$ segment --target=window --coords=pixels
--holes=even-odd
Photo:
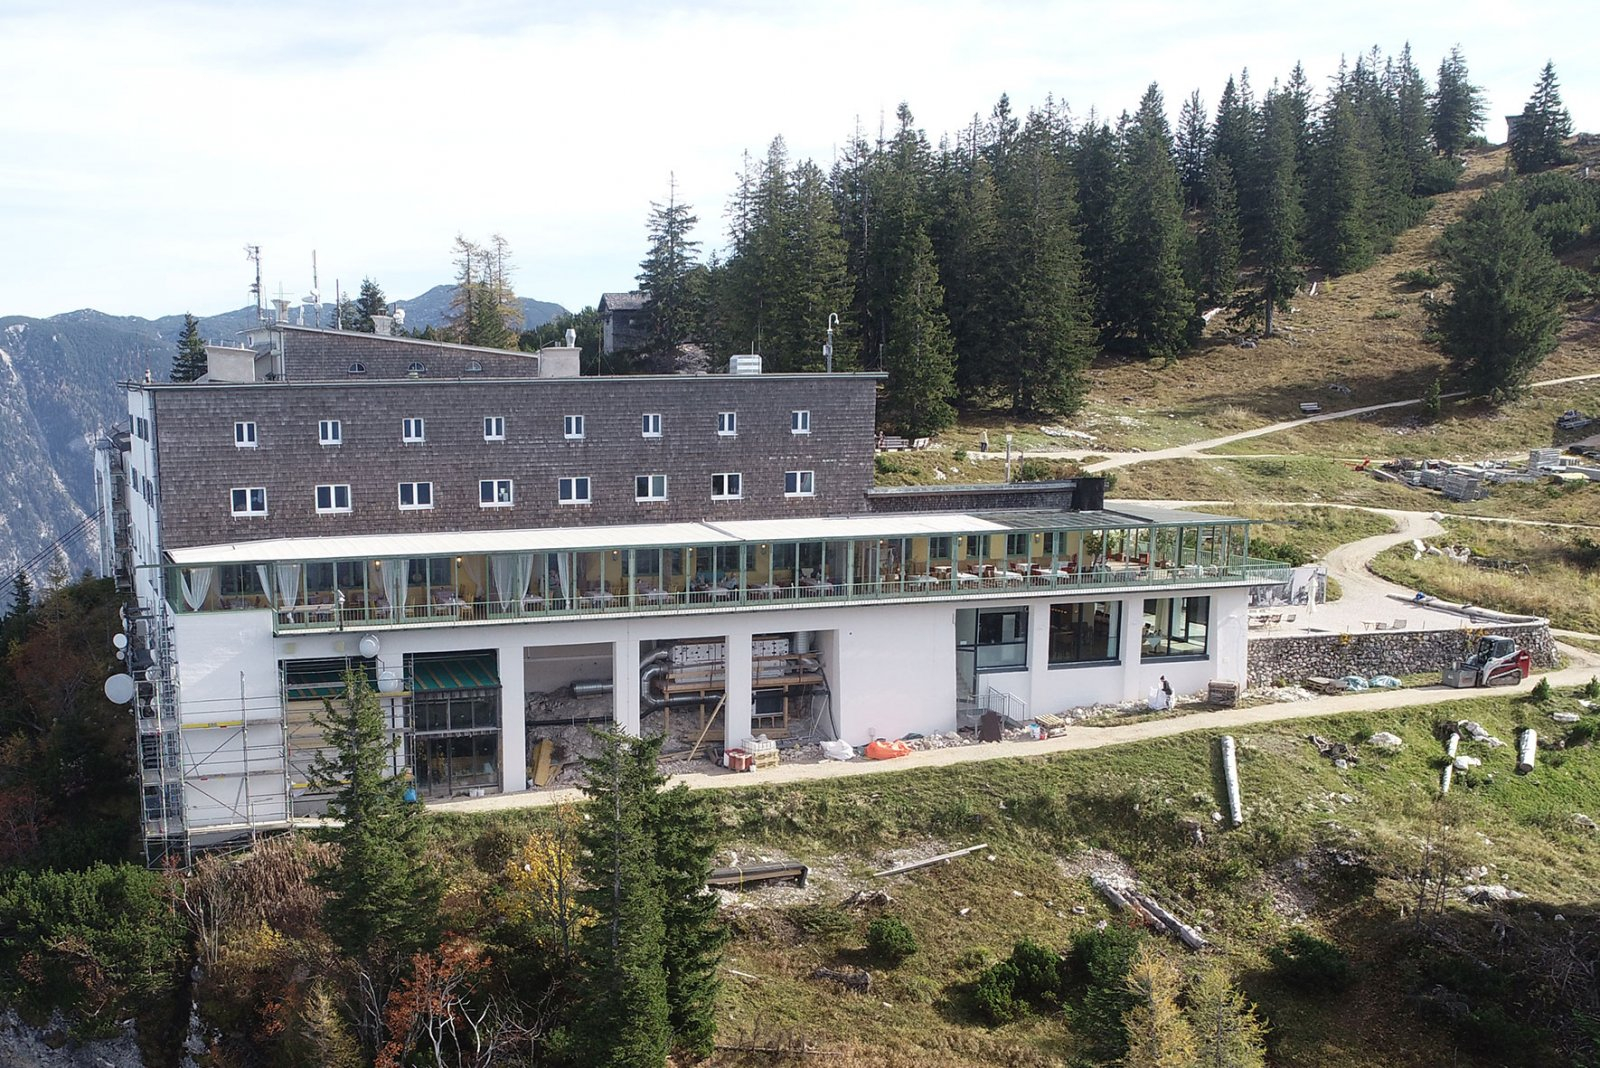
[[[431,509],[433,505],[432,492],[434,485],[430,482],[400,482],[398,486],[398,505],[400,510],[418,510]]]
[[[367,370],[362,362],[357,361],[352,363],[348,369],[348,374],[364,374]]]
[[[712,499],[737,499],[742,497],[742,477],[740,473],[717,473],[712,475]]]
[[[255,448],[258,443],[256,422],[235,422],[234,427],[234,438],[236,447],[245,448]]]
[[[480,507],[505,507],[513,504],[513,480],[505,479],[480,480]]]
[[[319,442],[323,445],[342,445],[342,425],[340,420],[333,420],[320,420],[319,425]]]
[[[1027,666],[1028,609],[1024,607],[999,609],[964,610],[957,613],[957,634],[958,652],[972,656],[976,672],[1025,670]]]
[[[585,416],[569,414],[564,416],[563,427],[564,438],[571,440],[583,439],[585,435]]]
[[[642,436],[646,438],[658,438],[662,436],[662,417],[660,413],[644,413],[642,417]]]
[[[136,494],[141,492],[140,476],[137,467],[131,467],[130,474],[130,484],[132,489]]]
[[[420,417],[407,417],[403,421],[402,441],[410,443],[418,443],[425,441],[425,420]]]
[[[142,440],[149,441],[150,437],[149,423],[147,419],[143,417],[135,417],[134,422],[135,435]]]
[[[351,512],[350,486],[346,483],[336,485],[318,485],[315,490],[316,511],[320,514]]]
[[[585,504],[590,503],[590,479],[585,476],[561,477],[558,482],[558,503],[563,504]]]
[[[785,496],[813,496],[815,492],[814,477],[814,471],[789,471],[784,474],[784,488]]]
[[[737,413],[732,411],[717,413],[717,434],[723,436],[735,436],[737,432]]]
[[[1027,557],[1029,553],[1029,547],[1030,535],[1026,533],[1011,533],[1006,536],[1006,556],[1011,557]]]
[[[503,416],[491,416],[483,418],[483,435],[485,441],[505,441],[505,421]]]
[[[468,373],[482,373],[484,370],[482,363],[475,359],[469,361],[463,370]]]
[[[952,540],[949,535],[929,537],[929,553],[931,559],[949,559],[951,556]]]
[[[409,374],[414,376],[422,374],[426,372],[425,364],[419,361],[413,361],[408,366],[407,370]]]
[[[1141,655],[1143,659],[1175,657],[1206,657],[1208,649],[1209,596],[1192,596],[1172,598],[1149,598],[1144,601],[1144,619],[1141,631]]]
[[[667,476],[658,474],[636,476],[636,501],[663,501],[667,499]]]
[[[146,500],[153,500],[154,496],[153,485],[147,477],[143,477],[143,495]]]
[[[791,414],[791,434],[809,434],[811,429],[810,410],[793,410]]]
[[[233,488],[231,492],[232,514],[236,516],[258,516],[267,514],[266,492],[264,487],[248,487],[246,488]]]
[[[1051,667],[1080,663],[1115,662],[1119,660],[1122,602],[1108,601],[1056,604],[1050,606],[1048,646],[1048,662]]]

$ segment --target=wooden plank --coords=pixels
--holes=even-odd
[[[973,846],[902,865],[874,873],[874,877],[884,877],[901,874],[988,849],[987,843],[981,843]]]
[[[535,786],[542,788],[548,785],[552,775],[551,760],[553,754],[554,742],[549,739],[541,739],[535,744],[534,754],[535,758],[532,778]]]

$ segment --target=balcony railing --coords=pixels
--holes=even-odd
[[[511,605],[496,599],[464,600],[451,591],[430,593],[425,602],[396,609],[386,604],[334,603],[309,603],[275,610],[276,631],[322,630],[587,617],[725,611],[735,607],[756,609],[886,601],[980,597],[1057,592],[1071,594],[1128,589],[1283,583],[1290,580],[1290,569],[1280,561],[1234,558],[1230,563],[1168,567],[1111,564],[1080,571],[986,569],[979,573],[942,569],[949,573],[867,580],[849,584],[824,580],[785,585],[766,583],[735,585],[720,584],[680,591],[660,590],[641,580],[631,593],[602,589],[547,596],[532,594]]]

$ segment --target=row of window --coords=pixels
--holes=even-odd
[[[1122,602],[1112,600],[1049,605],[1047,660],[1050,667],[1121,662]],[[1028,662],[1028,607],[1009,607],[957,613],[958,653],[970,658],[964,669],[980,673],[1024,670]],[[1144,599],[1139,654],[1141,660],[1172,658],[1202,658],[1208,655],[1210,599],[1207,595]]]
[[[234,423],[234,444],[240,448],[255,448],[259,443],[258,427],[254,421],[239,421]],[[318,421],[318,440],[321,445],[336,446],[343,443],[341,419],[324,419]],[[402,443],[420,443],[426,440],[425,418],[421,417],[404,417],[402,421]],[[567,440],[583,440],[586,436],[586,417],[580,413],[563,415],[563,437]],[[488,441],[503,441],[507,437],[505,416],[484,416],[483,421],[483,440]],[[663,436],[663,418],[661,413],[643,413],[641,417],[641,437],[658,438]],[[725,437],[737,436],[738,415],[736,411],[717,412],[717,435]],[[792,410],[790,432],[797,435],[809,434],[811,430],[810,410]]]
[[[352,512],[350,484],[316,485],[314,495],[316,512],[321,515]],[[237,516],[259,516],[267,514],[266,488],[262,487],[235,487],[230,490],[232,515]],[[432,509],[435,501],[433,482],[400,482],[397,488],[397,505],[403,511]],[[506,507],[515,504],[513,479],[484,479],[479,481],[479,502],[481,507]],[[566,476],[558,479],[557,503],[576,505],[591,504],[591,479],[587,476]],[[668,500],[668,477],[662,473],[635,476],[635,500],[639,502],[659,502]],[[742,472],[721,472],[711,475],[711,500],[736,500],[742,498]],[[815,495],[815,472],[810,470],[784,472],[784,496],[789,497],[810,497]]]

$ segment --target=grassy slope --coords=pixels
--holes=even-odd
[[[1466,743],[1462,751],[1484,758],[1484,771],[1463,775],[1446,814],[1432,803],[1443,748],[1429,735],[1439,720],[1470,716],[1507,740],[1522,721],[1553,727],[1534,707],[1495,697],[1442,706],[1270,725],[1239,737],[1247,822],[1240,831],[1218,831],[1210,818],[1218,797],[1211,735],[1163,739],[1098,751],[715,794],[710,803],[743,859],[791,857],[815,865],[809,906],[795,905],[796,891],[751,892],[725,913],[736,931],[725,964],[754,978],[727,977],[720,1024],[724,1038],[794,1036],[848,1055],[828,1061],[846,1065],[1041,1065],[1062,1063],[1075,1049],[1069,1026],[1059,1015],[988,1029],[970,1015],[967,986],[983,966],[1024,935],[1057,947],[1108,914],[1082,875],[1063,868],[1091,846],[1125,857],[1157,894],[1203,928],[1272,1024],[1273,1064],[1342,1067],[1504,1063],[1463,1043],[1409,998],[1436,981],[1419,970],[1438,954],[1418,951],[1404,914],[1415,893],[1398,876],[1415,869],[1421,843],[1447,814],[1459,867],[1485,865],[1489,877],[1530,895],[1513,913],[1520,922],[1561,910],[1576,930],[1593,931],[1600,894],[1600,838],[1571,824],[1572,812],[1592,813],[1600,794],[1600,752],[1587,748],[1544,754],[1534,775],[1514,776],[1510,751]],[[1340,943],[1358,961],[1360,981],[1346,994],[1305,997],[1275,983],[1263,952],[1292,925],[1267,879],[1320,847],[1353,850],[1384,874],[1364,892],[1328,880],[1321,895],[1305,893],[1309,925]],[[888,911],[908,921],[923,948],[899,968],[884,970],[861,952],[868,913],[837,909],[849,890],[882,886],[894,896]],[[1402,753],[1339,771],[1303,740],[1310,732],[1354,742],[1374,730],[1393,730],[1407,741]],[[893,879],[873,880],[868,873],[907,846],[932,852],[975,842],[990,842],[994,861],[980,855]],[[486,817],[440,817],[438,827],[450,840],[513,841],[544,814],[522,811]],[[818,964],[871,967],[875,984],[869,996],[842,993],[808,977]],[[1485,911],[1452,904],[1449,929],[1467,933]],[[1205,828],[1205,844],[1190,843],[1188,820]],[[1195,958],[1167,945],[1173,957],[1190,966]]]

